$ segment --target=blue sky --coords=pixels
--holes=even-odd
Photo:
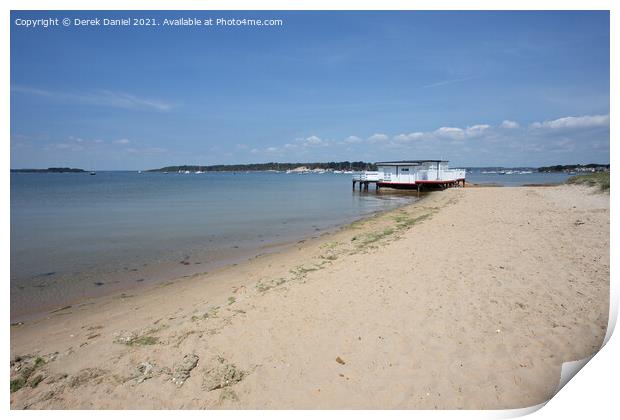
[[[157,12],[11,12],[11,164],[12,168],[66,166],[99,169],[144,169],[173,164],[214,164],[231,163],[444,158],[463,166],[533,166],[568,163],[609,162],[609,13],[601,12]],[[283,19],[283,27],[70,27],[26,28],[16,25],[14,20],[52,17],[117,18],[126,16],[162,19],[177,17]]]

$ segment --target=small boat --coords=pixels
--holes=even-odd
[[[140,170],[137,171],[138,174],[142,174],[142,171]]]
[[[91,175],[96,175],[96,172],[94,171],[92,171],[88,174]]]

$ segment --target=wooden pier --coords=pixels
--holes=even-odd
[[[418,194],[425,189],[439,189],[443,190],[449,188],[465,188],[465,179],[460,179],[448,181],[419,181],[415,183],[399,183],[391,182],[387,183],[376,180],[358,180],[354,179],[352,182],[352,189],[355,190],[357,184],[360,191],[368,191],[371,184],[375,184],[375,190],[379,191],[381,187],[386,187],[396,189],[416,189]]]
[[[380,186],[378,181],[374,181],[364,180],[366,181],[353,180],[352,183],[352,189],[355,190],[356,184],[357,182],[359,185],[359,190],[368,190],[370,184],[375,184],[375,189],[379,191]]]

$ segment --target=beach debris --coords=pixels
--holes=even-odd
[[[38,374],[29,380],[28,384],[29,384],[31,388],[36,388],[40,382],[44,380],[46,376],[46,374]]]
[[[48,277],[52,276],[56,274],[56,272],[44,272],[46,273],[37,274],[39,275],[35,276],[36,277]]]
[[[94,282],[93,284],[98,287],[105,285],[105,283],[103,282]]]
[[[146,362],[142,362],[138,364],[136,368],[137,372],[135,379],[138,384],[143,382],[153,377],[154,372],[155,368],[155,365],[147,361]]]
[[[65,373],[59,373],[57,374],[51,374],[47,376],[44,380],[45,385],[46,384],[53,384],[57,382],[61,381],[67,378],[69,376]]]
[[[107,373],[107,371],[99,368],[87,368],[80,370],[77,374],[72,376],[69,381],[69,385],[72,389],[83,385],[91,381],[96,380],[99,384],[102,378],[101,377]]]
[[[346,362],[339,356],[337,356],[335,360],[336,360],[336,362],[342,365],[344,365]]]
[[[227,387],[222,389],[219,398],[219,403],[222,403],[226,401],[231,401],[235,402],[239,400],[237,395],[234,391],[233,389]]]
[[[574,223],[575,226],[577,226],[585,224],[585,222],[584,222],[579,219],[577,219]]]
[[[191,320],[194,321],[204,320],[210,318],[215,318],[219,317],[217,316],[218,310],[221,308],[218,306],[213,306],[208,308],[207,312],[201,315],[192,315]]]
[[[190,335],[197,334],[199,338],[201,338],[203,333],[202,331],[196,330],[186,330],[176,336],[176,344],[174,344],[174,347],[178,348]]]
[[[235,287],[232,289],[232,293],[236,294],[239,293],[245,293],[246,291],[246,286],[244,285],[240,285],[242,286]]]
[[[50,311],[50,313],[55,313],[59,312],[72,308],[72,306],[70,305],[66,305],[68,306],[61,307],[54,310]]]
[[[159,338],[154,336],[150,335],[159,330],[158,328],[147,328],[147,329],[137,332],[122,331],[115,334],[116,338],[113,342],[117,344],[122,344],[130,346],[138,346],[153,345],[159,343]]]
[[[23,355],[21,356],[16,356],[10,363],[11,370],[10,387],[11,393],[15,392],[27,385],[29,385],[34,388],[48,375],[39,369],[51,360],[50,355],[43,356],[35,355]],[[53,352],[51,355],[55,355]]]
[[[203,382],[202,386],[204,390],[209,391],[220,389],[233,385],[241,381],[245,377],[246,373],[238,369],[234,364],[228,363],[226,359],[218,356],[210,361],[209,365],[203,372]]]
[[[177,387],[181,387],[184,383],[190,376],[190,372],[197,366],[199,359],[198,355],[192,354],[186,354],[181,362],[175,365],[173,375],[171,379],[173,383],[177,384]]]
[[[257,291],[261,292],[265,292],[286,282],[286,279],[282,278],[277,278],[279,279],[269,280],[261,280],[256,283],[256,287]]]

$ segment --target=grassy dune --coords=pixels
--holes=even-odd
[[[572,184],[578,184],[592,186],[598,186],[601,191],[608,191],[610,188],[610,172],[601,172],[599,173],[594,173],[590,174],[573,176],[567,180],[567,183]]]

